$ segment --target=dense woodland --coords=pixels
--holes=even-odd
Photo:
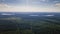
[[[27,14],[23,14],[23,15],[21,15],[19,14],[18,16],[17,15],[14,15],[14,16],[8,16],[8,17],[0,18],[0,34],[60,34],[60,18],[59,18],[60,16],[58,14],[56,16],[52,16],[52,17],[42,17],[43,16],[33,17],[33,16],[27,16]],[[38,12],[37,14],[41,15]],[[25,15],[25,16],[22,16]],[[35,14],[35,13],[34,13]],[[56,14],[56,13],[55,14]],[[44,15],[45,15],[45,14]],[[20,16],[19,15],[20,15]]]

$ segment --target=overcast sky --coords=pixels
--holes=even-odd
[[[17,12],[15,11],[22,12],[60,12],[60,0],[0,0],[0,12],[3,11],[8,11],[12,12],[14,11]]]

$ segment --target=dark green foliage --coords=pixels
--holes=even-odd
[[[21,15],[20,16],[19,15],[16,15],[15,17],[3,18],[0,19],[0,34],[60,34],[60,18],[59,18],[60,16],[58,16],[56,17],[55,15],[54,17],[42,17],[42,16],[39,16],[39,17],[29,17],[29,16],[27,16],[28,14],[25,15],[25,14]],[[16,17],[16,16],[19,16],[19,17]],[[24,16],[23,16],[24,15]]]

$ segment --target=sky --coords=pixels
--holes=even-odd
[[[60,0],[0,0],[0,12],[60,12]]]

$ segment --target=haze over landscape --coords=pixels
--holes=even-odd
[[[60,0],[0,0],[0,34],[60,34]]]
[[[0,0],[0,12],[60,12],[60,0]]]

